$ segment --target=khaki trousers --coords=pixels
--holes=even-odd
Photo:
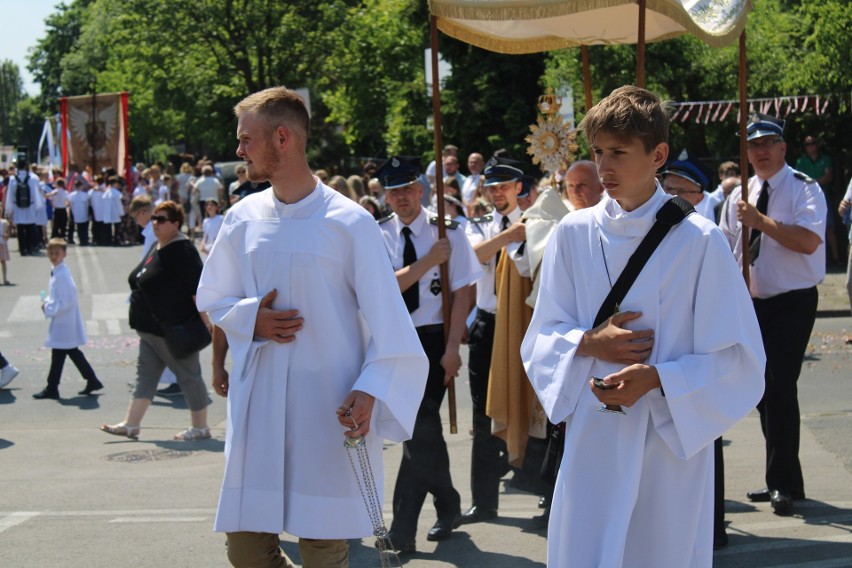
[[[227,533],[228,551],[228,559],[235,568],[294,568],[293,564],[280,548],[278,534],[249,532]],[[348,568],[348,543],[344,540],[332,540],[299,538],[299,550],[304,568]]]

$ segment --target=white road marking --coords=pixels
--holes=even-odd
[[[153,517],[118,517],[107,522],[112,523],[153,523],[176,522],[202,522],[209,521],[211,517],[181,517],[159,516]]]
[[[0,534],[6,530],[22,523],[40,514],[37,512],[12,512],[14,513],[9,513],[2,517],[0,517]]]
[[[128,302],[129,292],[120,292],[116,293],[92,294],[91,319],[96,320],[109,320],[128,319],[128,314],[129,306]]]
[[[21,322],[31,322],[44,321],[45,317],[41,309],[41,299],[39,295],[31,296],[19,296],[7,320],[8,323]]]
[[[112,319],[108,319],[110,320],[106,320],[107,335],[121,335],[121,330],[120,325],[118,320]]]
[[[87,320],[85,323],[87,336],[91,337],[92,336],[97,336],[101,335],[99,327],[99,322],[91,320]]]

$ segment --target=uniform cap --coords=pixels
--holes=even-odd
[[[486,164],[485,168],[483,173],[485,177],[484,186],[491,186],[506,182],[521,180],[524,175],[523,170],[519,167],[523,164],[516,160],[501,157],[493,156]]]
[[[377,169],[374,176],[381,184],[385,190],[393,189],[406,186],[417,180],[420,174],[419,162],[419,158],[406,156],[392,156]]]
[[[747,141],[771,135],[783,136],[785,124],[785,120],[760,113],[753,113],[749,118],[747,129]]]

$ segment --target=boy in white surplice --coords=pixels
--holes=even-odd
[[[608,197],[595,206],[566,215],[550,238],[541,267],[541,285],[533,317],[522,346],[522,356],[530,379],[552,423],[566,422],[565,447],[553,499],[548,538],[548,567],[710,568],[712,561],[714,472],[713,441],[754,408],[762,395],[765,358],[754,312],[743,280],[722,234],[712,221],[692,213],[668,232],[612,315],[593,328],[597,312],[630,257],[655,222],[656,213],[669,198],[654,178],[668,155],[668,119],[660,99],[645,89],[629,86],[618,89],[589,111],[581,125],[596,156],[598,172]],[[625,414],[598,412],[602,405],[622,405]],[[609,389],[595,387],[591,377],[601,377]]]

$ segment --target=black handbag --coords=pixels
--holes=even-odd
[[[673,197],[658,210],[655,223],[628,260],[627,264],[602,304],[597,314],[593,327],[597,327],[617,311],[617,307],[624,298],[649,258],[671,228],[679,223],[690,213],[694,212],[693,206],[683,198]],[[564,450],[566,423],[553,424],[541,470],[541,479],[550,485],[555,485]]]
[[[196,312],[182,323],[169,325],[164,323],[159,324],[163,330],[167,348],[176,359],[182,359],[202,350],[212,342],[211,334],[199,314]]]

